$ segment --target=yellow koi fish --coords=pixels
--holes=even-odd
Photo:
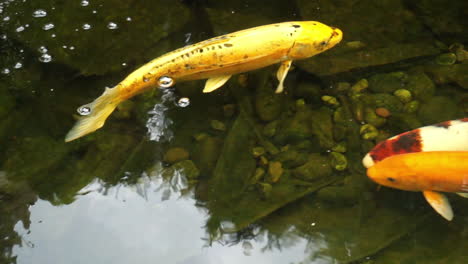
[[[341,41],[343,35],[341,30],[313,21],[297,21],[280,23],[256,27],[213,38],[208,40],[184,47],[163,55],[153,60],[134,71],[121,82],[113,88],[106,88],[105,92],[91,103],[82,106],[77,110],[82,116],[66,136],[65,141],[71,141],[90,133],[102,127],[108,117],[120,102],[124,101],[152,87],[167,88],[171,87],[177,82],[192,80],[207,79],[203,92],[207,93],[216,90],[226,83],[232,75],[257,69],[281,62],[277,75],[279,82],[276,93],[282,92],[284,80],[293,60],[308,58],[331,48]]]

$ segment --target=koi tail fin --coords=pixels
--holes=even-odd
[[[118,95],[118,91],[117,87],[114,88],[106,88],[105,92],[99,97],[92,102],[88,104],[82,106],[78,108],[78,112],[82,115],[73,127],[67,134],[65,138],[65,143],[76,139],[93,132],[103,126],[106,120],[120,102]]]

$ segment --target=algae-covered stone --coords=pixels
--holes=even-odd
[[[454,1],[447,5],[447,2],[443,0],[421,0],[417,1],[405,1],[409,6],[413,12],[415,12],[424,24],[440,39],[449,43],[462,39],[466,39],[466,29],[468,25],[466,21],[466,15],[467,5],[465,1]]]
[[[468,63],[462,63],[460,64],[449,65],[441,66],[443,65],[430,66],[426,69],[433,77],[436,82],[442,84],[454,82],[464,89],[468,89]]]
[[[428,124],[432,124],[449,120],[456,118],[459,111],[457,105],[453,99],[443,96],[435,96],[425,103],[421,105],[418,112],[418,116],[423,122]]]
[[[366,124],[360,127],[360,133],[362,137],[362,139],[366,140],[370,140],[374,139],[378,136],[379,132],[378,132],[377,128],[370,124]]]
[[[318,83],[307,81],[302,81],[304,82],[300,82],[295,88],[294,91],[294,95],[298,97],[307,99],[312,102],[318,101],[320,97],[322,92],[322,88],[321,87]]]
[[[355,93],[359,93],[363,91],[369,87],[369,83],[367,79],[362,79],[357,82],[351,87],[351,92]]]
[[[367,123],[372,125],[376,127],[380,127],[384,125],[386,123],[386,119],[385,118],[378,115],[377,114],[375,110],[371,108],[365,108],[364,111],[364,121]]]
[[[305,164],[293,170],[293,175],[304,180],[311,181],[317,180],[324,177],[328,176],[332,174],[332,169],[329,158],[321,155],[317,153],[309,154],[308,160]]]
[[[446,53],[439,55],[436,59],[436,63],[440,65],[452,65],[457,61],[457,57],[456,54],[452,53]]]
[[[218,138],[209,136],[205,136],[205,137],[196,143],[194,153],[197,153],[192,158],[196,164],[203,174],[207,174],[212,171],[215,167],[222,147],[222,141]]]
[[[346,169],[348,165],[348,162],[346,156],[338,152],[334,152],[334,151],[330,153],[331,159],[331,164],[334,169],[340,171],[342,171]]]
[[[198,168],[196,166],[193,161],[189,160],[184,160],[176,163],[171,166],[174,170],[182,173],[186,178],[190,180],[193,179],[197,179],[200,174],[200,172]]]
[[[406,80],[408,76],[401,72],[393,72],[395,73],[376,74],[369,78],[369,89],[374,92],[379,93],[392,93],[397,90],[403,88]]]
[[[275,139],[280,142],[288,142],[292,143],[301,141],[308,138],[312,135],[312,129],[310,125],[310,117],[311,111],[307,108],[302,110],[295,113],[295,115],[285,120],[281,123],[279,128],[275,136]]]
[[[414,114],[405,113],[403,114],[396,114],[391,116],[388,120],[388,127],[392,129],[393,133],[392,134],[400,133],[404,131],[406,131],[418,128],[423,126],[423,124],[418,117]]]
[[[408,79],[408,83],[404,88],[411,92],[415,99],[417,99],[423,101],[427,100],[434,95],[435,91],[435,86],[433,82],[425,73],[421,72],[416,72],[418,73],[411,74]]]
[[[283,166],[282,168],[282,163],[277,161],[273,161],[269,163],[268,169],[268,173],[270,177],[271,182],[275,183],[276,182],[279,180],[284,171]]]
[[[175,163],[179,161],[185,160],[189,158],[189,153],[186,149],[179,147],[175,147],[170,149],[165,153],[163,158],[164,162],[171,163],[169,164]]]
[[[401,112],[403,109],[403,103],[395,96],[390,94],[382,93],[375,93],[377,94],[372,94],[364,96],[363,99],[364,103],[369,106],[372,106],[376,108],[382,107],[385,108],[391,112],[389,113]]]
[[[274,156],[275,160],[279,161],[289,167],[296,167],[301,165],[307,162],[308,156],[305,152],[301,152],[294,149],[288,149],[288,150],[281,152]]]
[[[226,131],[226,125],[222,122],[218,120],[213,120],[210,122],[211,128],[213,128],[215,130],[222,131]]]
[[[8,21],[3,21],[3,28],[9,37],[17,40],[37,52],[38,59],[44,62],[51,61],[66,65],[77,70],[86,75],[103,74],[124,69],[123,65],[131,63],[140,64],[160,55],[160,51],[153,50],[157,43],[171,33],[180,29],[189,19],[189,10],[179,1],[174,1],[169,4],[164,0],[130,2],[123,0],[100,0],[92,1],[86,6],[80,5],[80,1],[65,1],[57,0],[45,1],[38,0],[34,1],[15,1],[3,7],[3,17],[9,17]]]
[[[350,186],[345,185],[341,186],[328,186],[322,189],[317,192],[317,199],[326,202],[335,204],[346,205],[348,206],[356,203],[356,199],[358,196],[356,189]]]
[[[420,102],[415,100],[409,102],[404,105],[404,112],[409,113],[414,113],[418,111],[420,104]]]
[[[257,89],[260,90],[257,94],[255,98],[255,106],[256,112],[259,118],[263,121],[271,121],[277,118],[282,111],[284,103],[282,103],[283,99],[283,94],[277,94],[272,91],[268,92],[262,89]]]
[[[433,45],[435,39],[416,16],[407,8],[406,1],[382,1],[364,0],[338,1],[318,0],[314,1],[304,0],[295,0],[304,20],[316,20],[332,26],[336,26],[342,30],[347,41],[358,41],[364,44],[358,50],[343,43],[338,45],[330,50],[315,56],[314,59],[298,61],[296,65],[307,71],[320,76],[333,74],[370,66],[388,64],[415,57],[438,54],[440,49]],[[382,12],[382,10],[391,10],[391,12]],[[388,27],[390,20],[392,25]]]
[[[322,108],[311,112],[310,117],[311,121],[312,133],[317,137],[322,148],[329,149],[335,145],[333,137],[333,127],[332,116],[333,112],[326,108]]]
[[[399,89],[394,92],[394,95],[400,99],[403,103],[407,103],[411,101],[412,99],[412,95],[410,91],[405,89]]]

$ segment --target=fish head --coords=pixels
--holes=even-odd
[[[341,30],[337,28],[328,26],[322,23],[315,21],[308,21],[300,23],[300,30],[291,49],[288,56],[292,59],[302,59],[310,57],[327,50],[335,46],[342,40],[343,34]]]
[[[416,175],[410,167],[408,167],[402,159],[405,154],[401,155],[395,155],[387,158],[381,161],[375,163],[367,169],[367,176],[373,181],[380,185],[397,189],[409,191],[421,191],[427,189],[426,182],[422,181],[418,175]]]

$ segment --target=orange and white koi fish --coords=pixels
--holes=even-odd
[[[113,88],[107,88],[103,94],[91,103],[81,106],[78,110],[82,117],[69,132],[66,136],[65,141],[71,141],[101,128],[107,118],[114,110],[118,104],[152,87],[169,88],[177,82],[202,79],[208,79],[202,92],[206,93],[216,90],[227,82],[232,75],[257,69],[281,62],[277,75],[279,82],[276,93],[283,91],[283,83],[293,60],[305,59],[332,48],[341,41],[343,35],[341,30],[313,21],[298,21],[296,22],[287,22],[262,26],[244,30],[217,37],[185,47],[163,55],[142,66],[129,75],[121,82]]]
[[[368,177],[377,183],[385,186],[408,191],[421,191],[428,202],[438,213],[448,220],[452,220],[453,212],[449,202],[445,195],[439,192],[454,192],[464,197],[468,197],[468,118],[463,118],[417,129],[398,135],[380,143],[366,155],[363,161],[364,166],[368,168],[367,173]]]

